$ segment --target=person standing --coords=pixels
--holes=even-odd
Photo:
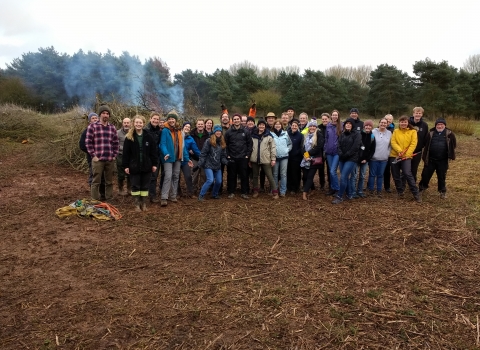
[[[237,184],[237,175],[240,175],[241,185],[241,197],[244,199],[248,199],[249,186],[247,173],[248,161],[252,152],[252,138],[250,133],[246,129],[241,126],[241,114],[233,114],[233,124],[225,133],[225,137],[228,163],[227,168],[227,182],[228,198],[234,198]]]
[[[295,116],[295,111],[293,107],[287,107],[285,111],[286,115],[287,113],[288,119],[288,123],[289,125],[294,118]]]
[[[262,168],[270,183],[271,189],[272,189],[273,199],[279,199],[276,183],[272,174],[272,168],[276,163],[276,145],[272,135],[266,128],[266,122],[263,120],[259,120],[257,124],[257,128],[251,136],[252,138],[252,150],[249,165],[251,166],[253,175],[253,197],[255,198],[259,196],[258,180],[260,167]]]
[[[145,126],[145,130],[149,133],[154,142],[157,147],[157,153],[158,164],[156,164],[156,171],[151,173],[151,178],[149,188],[149,198],[151,203],[158,203],[156,188],[157,188],[157,183],[158,175],[161,170],[160,154],[158,148],[160,144],[160,140],[161,136],[162,128],[160,125],[160,114],[157,112],[151,112],[149,123]],[[162,182],[162,177],[159,181]],[[163,121],[162,124],[163,127]]]
[[[391,151],[389,157],[389,161],[397,192],[399,198],[404,198],[405,184],[402,178],[405,178],[414,197],[417,202],[421,202],[421,197],[411,170],[412,156],[417,145],[417,132],[409,122],[408,116],[401,116],[399,119],[399,129],[396,129],[393,134],[391,140]]]
[[[359,112],[358,108],[352,108],[350,111],[350,118],[352,122],[352,131],[356,132],[360,134],[364,128],[364,122],[360,120],[359,116]],[[354,187],[357,182],[358,178],[358,168],[357,166],[353,168],[352,176],[350,177],[351,181],[351,185],[353,190],[353,198],[358,198],[360,197],[356,194],[355,187]]]
[[[391,193],[391,168],[390,163],[389,165],[387,161],[387,166],[386,164],[385,169],[383,177],[384,188],[387,193]],[[386,129],[392,133],[392,135],[395,129],[395,125],[393,121],[394,120],[393,115],[389,114],[385,115],[385,117],[387,122],[387,126]]]
[[[131,126],[131,120],[128,118],[124,118],[122,122],[122,127],[117,130],[117,134],[119,141],[119,150],[116,161],[117,161],[117,175],[119,194],[124,196],[128,194],[131,190],[130,181],[129,175],[125,173],[125,170],[122,164],[122,160],[124,144],[126,136]],[[126,181],[126,190],[125,187],[125,179]]]
[[[133,119],[133,126],[128,132],[125,139],[122,165],[126,174],[131,178],[132,190],[131,194],[134,198],[135,204],[135,211],[139,212],[147,210],[146,203],[147,196],[149,195],[149,186],[151,177],[151,173],[157,171],[158,157],[158,149],[151,135],[143,129],[145,125],[145,118],[137,114]]]
[[[373,126],[373,120],[366,120],[364,123],[364,130],[361,131],[362,143],[358,164],[359,168],[359,175],[358,184],[353,184],[355,189],[355,185],[357,185],[356,192],[357,196],[364,198],[367,196],[364,193],[366,171],[369,163],[372,157],[375,152],[376,144],[375,136],[372,132]]]
[[[287,191],[290,191],[291,194],[295,194],[300,191],[301,175],[301,164],[303,157],[303,150],[304,136],[299,130],[299,121],[293,118],[290,130],[288,130],[288,134],[290,138],[292,143],[292,147],[289,153],[288,163],[287,168]]]
[[[199,150],[202,150],[205,143],[209,138],[210,136],[205,129],[205,123],[203,119],[197,119],[196,123],[196,127],[190,133]],[[198,193],[199,188],[199,184],[203,184],[206,180],[205,175],[203,168],[200,168],[192,173],[192,178],[193,190],[195,194]],[[192,154],[191,155],[191,159],[193,160],[194,168],[198,164],[199,158]]]
[[[206,194],[213,182],[212,199],[220,199],[218,192],[221,185],[221,164],[227,164],[228,162],[226,156],[226,145],[224,137],[222,133],[222,127],[216,124],[213,128],[213,133],[205,143],[202,149],[197,167],[203,168],[206,175],[206,180],[201,189],[199,194],[198,201],[203,201]]]
[[[338,147],[338,139],[342,132],[342,127],[339,116],[339,112],[337,110],[333,110],[331,116],[331,122],[327,124],[325,135],[325,153],[327,161],[328,166],[330,186],[330,191],[326,194],[333,197],[339,190],[339,182],[337,172],[339,162]]]
[[[92,158],[88,152],[87,148],[85,143],[88,126],[87,126],[81,135],[79,142],[79,148],[86,154],[87,162],[89,170],[89,176],[88,181],[90,192],[91,190],[91,185],[93,180],[92,163]],[[104,174],[102,174],[100,188],[99,186],[100,198],[104,200],[105,198],[105,181]],[[99,119],[97,113],[91,112],[88,116],[88,123],[91,124],[98,122]]]
[[[274,123],[274,127],[271,133],[275,142],[276,150],[276,160],[275,164],[273,168],[273,178],[275,182],[275,186],[279,191],[280,197],[285,197],[287,189],[287,175],[288,161],[289,153],[292,148],[292,142],[287,132],[282,129],[282,125],[280,121],[277,121]]]
[[[372,132],[375,138],[375,151],[369,163],[369,175],[367,184],[367,188],[372,196],[374,194],[375,186],[376,181],[376,196],[381,197],[382,184],[386,168],[388,164],[388,159],[391,149],[390,145],[392,134],[387,128],[388,122],[384,117],[379,123],[379,127],[374,129]]]
[[[360,133],[352,129],[355,122],[351,117],[344,122],[344,129],[338,140],[338,150],[340,174],[340,183],[339,190],[331,204],[337,204],[342,203],[344,194],[346,193],[348,199],[352,199],[355,190],[352,185],[351,177],[353,177],[353,170],[357,167],[362,139]]]
[[[417,145],[413,153],[415,154],[411,160],[411,171],[416,183],[417,179],[417,174],[419,165],[422,158],[422,151],[424,147],[426,135],[427,135],[429,130],[428,125],[423,119],[424,109],[421,107],[414,107],[413,110],[413,116],[409,117],[409,122],[417,132]],[[405,178],[404,180],[404,187],[405,185]]]
[[[186,161],[190,167],[193,167],[193,162],[190,160],[189,155],[184,145],[182,133],[177,123],[178,119],[177,115],[173,113],[169,113],[167,116],[167,124],[162,131],[160,143],[160,155],[164,168],[165,174],[161,194],[161,206],[167,206],[167,199],[173,202],[177,202],[177,193],[179,177],[182,161]]]
[[[313,163],[313,159],[319,157],[323,157],[323,151],[325,140],[321,130],[318,129],[316,120],[312,120],[307,124],[308,132],[304,137],[303,152],[303,158],[300,165],[303,170],[303,200],[307,200],[309,191],[312,187],[315,175],[321,164],[316,165]]]
[[[456,137],[452,130],[446,128],[446,123],[445,119],[437,119],[435,123],[435,127],[430,130],[425,139],[425,146],[423,154],[424,167],[421,176],[421,180],[419,184],[420,191],[422,192],[429,187],[429,182],[434,172],[436,172],[438,183],[438,191],[442,199],[446,199],[446,176],[449,164],[449,160],[455,160]]]
[[[190,134],[190,130],[191,126],[190,122],[186,122],[183,124],[182,135],[184,142],[184,149],[188,152],[190,160],[194,157],[199,160],[200,151],[195,142],[193,138]],[[190,166],[188,161],[184,160],[181,164],[181,173],[183,173],[187,190],[187,198],[196,198],[193,193],[192,170]],[[179,179],[178,188],[179,193],[180,191],[180,181]]]
[[[118,153],[119,147],[118,135],[115,126],[109,122],[111,111],[107,105],[101,105],[98,110],[99,122],[90,124],[87,130],[85,141],[86,147],[92,159],[92,168],[93,178],[91,188],[91,197],[95,200],[101,200],[99,189],[101,183],[102,173],[105,177],[105,200],[113,200],[113,176],[115,165],[115,159]]]

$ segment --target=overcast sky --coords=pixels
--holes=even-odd
[[[479,0],[434,1],[416,0],[392,1],[378,0],[310,0],[271,1],[267,0],[215,1],[174,0],[158,1],[138,0],[125,2],[108,0],[59,1],[55,0],[0,0],[0,67],[5,68],[7,63],[29,51],[36,52],[39,47],[54,46],[58,52],[72,54],[80,49],[105,53],[109,49],[118,56],[125,50],[143,60],[156,56],[164,60],[170,68],[172,75],[188,68],[211,73],[218,68],[228,69],[232,64],[247,60],[261,67],[279,67],[296,65],[302,69],[324,70],[335,65],[349,66],[390,64],[412,75],[412,64],[428,57],[435,61],[447,60],[454,67],[462,67],[468,56],[480,53]]]

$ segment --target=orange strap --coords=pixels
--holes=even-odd
[[[117,208],[112,205],[111,205],[107,203],[103,202],[101,203],[94,206],[94,207],[98,208],[102,208],[108,210],[113,218],[116,220],[119,220],[122,216]]]

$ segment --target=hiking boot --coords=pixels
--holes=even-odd
[[[160,200],[154,197],[150,197],[150,202],[153,203],[158,203],[159,201]]]
[[[385,188],[385,190],[387,193],[391,193],[392,192],[390,188]]]
[[[214,199],[220,199],[220,196],[218,195],[214,195],[213,197],[213,194],[211,198]]]
[[[422,202],[422,198],[420,193],[417,194],[416,195],[415,193],[414,198],[417,203],[421,203]]]
[[[236,194],[232,193],[230,194],[229,194],[227,198],[231,199],[235,197],[235,195]]]
[[[177,198],[170,198],[169,200],[174,203],[177,203],[178,202]]]
[[[378,198],[382,198],[382,192],[381,191],[377,191],[376,194]]]
[[[356,199],[360,198],[359,194],[355,193],[352,197],[351,195],[351,199]]]
[[[335,197],[331,203],[334,204],[339,204],[343,202],[342,198],[341,198],[337,196],[335,196]]]
[[[135,208],[135,212],[140,212],[142,211],[141,207],[140,196],[135,196],[134,198]]]
[[[246,194],[241,194],[241,198],[247,200],[249,199],[249,196]]]
[[[398,192],[397,195],[398,200],[399,199],[403,199],[404,197],[404,193],[402,192]]]
[[[440,198],[442,199],[446,199],[447,195],[446,196],[446,192],[440,192]]]
[[[336,195],[337,191],[332,189],[331,189],[325,194],[328,196],[332,196]]]
[[[204,196],[199,195],[198,200],[199,202],[203,202],[204,200]]]
[[[141,210],[143,211],[147,211],[147,207],[146,202],[147,202],[146,197],[141,197],[140,203],[141,205]]]
[[[279,197],[280,195],[280,197],[284,197],[287,195],[284,193],[280,193]]]
[[[359,192],[358,195],[358,197],[362,198],[366,198],[366,196],[363,192]]]
[[[167,200],[162,199],[160,203],[162,204],[159,204],[163,207],[167,206],[168,204]]]

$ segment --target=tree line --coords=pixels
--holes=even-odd
[[[373,69],[369,66],[349,67],[335,66],[322,71],[306,69],[302,74],[297,66],[277,68],[260,68],[247,61],[234,64],[228,69],[218,69],[211,74],[187,69],[171,77],[169,66],[160,58],[154,57],[141,62],[139,57],[124,51],[119,57],[111,53],[84,52],[80,50],[72,55],[57,52],[52,46],[33,52],[25,53],[8,64],[6,69],[0,69],[0,103],[14,103],[47,112],[52,112],[80,105],[91,108],[98,99],[107,102],[112,99],[148,110],[166,112],[172,108],[182,111],[186,116],[219,115],[221,103],[231,111],[245,112],[254,101],[260,116],[270,111],[279,112],[289,106],[314,116],[335,109],[343,111],[355,107],[370,115],[378,116],[390,113],[397,115],[407,112],[415,105],[422,105],[430,116],[458,116],[480,118],[480,55],[474,55],[468,58],[461,69],[449,65],[447,61],[437,62],[427,59],[413,63],[413,77],[391,65],[382,64]]]

